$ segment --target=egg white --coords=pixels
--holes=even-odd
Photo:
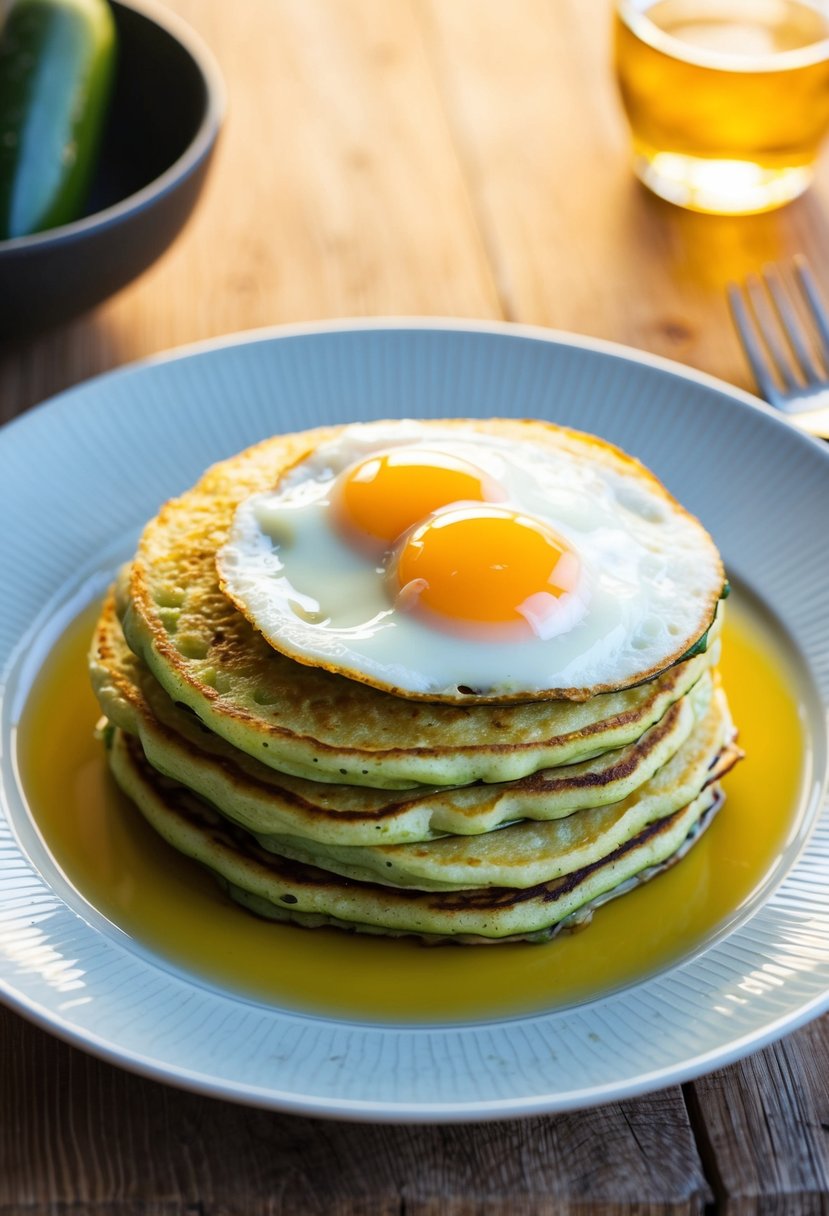
[[[636,465],[591,458],[591,446],[541,444],[453,426],[404,421],[349,426],[285,475],[273,492],[254,494],[239,504],[228,539],[216,556],[221,587],[272,646],[294,658],[406,696],[458,699],[476,695],[495,700],[557,695],[578,697],[627,686],[658,672],[696,642],[709,620],[724,580],[720,560],[707,532]],[[506,505],[547,522],[579,556],[583,572],[566,628],[550,637],[495,643],[441,629],[395,607],[389,593],[385,562],[350,546],[335,526],[329,505],[336,476],[368,454],[401,445],[441,451],[473,464],[500,483],[506,492]]]

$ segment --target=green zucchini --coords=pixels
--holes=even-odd
[[[107,0],[15,0],[0,32],[0,239],[23,236],[70,222],[82,213],[95,164],[113,75],[116,37],[113,17]]]

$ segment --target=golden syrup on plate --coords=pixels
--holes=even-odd
[[[587,1000],[643,978],[694,952],[715,935],[764,882],[770,881],[795,824],[805,773],[803,730],[795,680],[775,642],[774,624],[746,597],[733,596],[730,602],[721,662],[725,685],[747,757],[725,780],[727,802],[707,832],[683,861],[647,884],[599,909],[589,927],[542,945],[518,944],[483,947],[425,947],[413,941],[296,928],[261,921],[231,904],[207,871],[177,854],[157,836],[109,777],[102,746],[92,735],[99,711],[88,684],[85,658],[96,614],[91,608],[72,623],[44,665],[28,698],[17,735],[19,770],[31,813],[50,853],[76,890],[99,912],[160,959],[222,989],[297,1011],[375,1021],[462,1021],[524,1015]]]

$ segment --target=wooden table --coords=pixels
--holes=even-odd
[[[0,413],[3,419],[86,377],[164,348],[254,326],[343,316],[431,314],[528,322],[628,343],[751,387],[724,303],[724,285],[766,261],[803,251],[829,284],[829,161],[812,191],[786,210],[752,218],[719,219],[682,212],[651,197],[630,177],[626,134],[609,70],[609,0],[226,0],[174,0],[172,6],[202,34],[221,61],[231,98],[228,119],[206,192],[194,220],[170,252],[138,282],[92,315],[0,353]],[[58,1213],[227,1214],[460,1214],[829,1211],[829,1021],[826,1017],[740,1064],[682,1087],[579,1114],[473,1127],[379,1127],[320,1122],[251,1110],[176,1091],[104,1065],[2,1010],[0,1027],[0,1216]]]

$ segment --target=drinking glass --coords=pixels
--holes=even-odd
[[[829,127],[829,0],[617,0],[615,16],[615,62],[618,85],[632,133],[635,172],[652,191],[675,204],[701,211],[730,214],[757,212],[780,206],[799,195],[810,183],[821,143]]]

